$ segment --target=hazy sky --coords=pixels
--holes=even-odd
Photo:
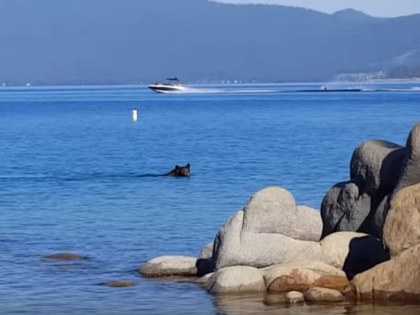
[[[416,13],[420,13],[420,0],[217,0],[221,2],[238,3],[261,3],[276,4],[292,6],[299,6],[314,9],[320,11],[331,13],[342,9],[351,8],[363,11],[374,16],[382,16],[387,17],[413,14]]]

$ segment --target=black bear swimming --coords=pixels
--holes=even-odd
[[[180,177],[190,177],[190,164],[185,165],[187,166],[178,166],[177,164],[173,170],[166,174],[158,175],[141,175],[137,177],[157,177],[161,176]]]

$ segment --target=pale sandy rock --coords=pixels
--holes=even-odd
[[[288,304],[292,304],[303,303],[304,301],[304,296],[301,292],[291,291],[286,294],[286,301]]]
[[[391,203],[391,207],[388,213],[384,228],[383,240],[385,245],[390,249],[391,256],[396,256],[408,249],[420,243],[420,184],[407,187],[399,191],[394,197]]]
[[[265,271],[265,275],[264,279],[267,287],[270,292],[279,292],[281,293],[293,291],[305,292],[311,288],[317,280],[324,276],[335,276],[339,278],[346,278],[346,275],[343,271],[321,262],[317,261],[302,261],[298,262],[283,265],[279,265],[271,267]]]
[[[192,257],[180,256],[163,256],[154,259],[148,262],[140,268],[139,273],[146,277],[154,278],[155,277],[166,277],[177,276],[181,277],[196,276],[197,274],[197,270],[196,265],[197,259]]]
[[[224,268],[216,272],[211,276],[206,285],[209,292],[212,293],[224,293],[265,292],[266,289],[263,277],[261,271],[257,269],[252,267],[240,266],[230,267]]]
[[[351,232],[339,232],[330,235],[320,242],[322,250],[322,257],[321,261],[336,268],[344,270],[348,277],[352,278],[356,274],[363,272],[385,261],[389,260],[389,255],[383,246],[380,240],[372,236],[361,233]]]

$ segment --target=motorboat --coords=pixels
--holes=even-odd
[[[176,77],[174,78],[168,78],[166,83],[156,83],[148,86],[150,89],[157,93],[163,93],[182,92],[186,90],[186,89]]]

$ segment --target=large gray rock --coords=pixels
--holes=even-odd
[[[393,257],[397,256],[406,250],[420,243],[420,184],[409,186],[397,192],[392,201],[390,210],[389,210],[384,229],[383,241]]]
[[[384,238],[383,237],[383,230],[388,212],[389,211],[391,194],[384,197],[377,207],[375,212],[374,213],[372,218],[370,234],[375,236],[380,239]]]
[[[280,234],[260,233],[250,233],[243,229],[244,212],[239,212],[225,224],[219,232],[215,242],[215,250],[216,270],[224,267],[241,265],[250,266],[261,268],[291,260],[305,252],[308,253],[314,250],[318,250],[317,243],[309,241],[300,241]]]
[[[321,211],[320,211],[323,222],[322,238],[327,236],[338,231],[339,229],[338,225],[341,221],[343,217],[348,211],[346,205],[339,205],[343,194],[342,192],[345,186],[351,184],[350,182],[343,182],[335,185],[331,188],[325,196],[322,201],[321,207]],[[357,187],[357,195],[358,193],[358,188],[359,187],[355,186],[355,190]],[[343,203],[347,202],[346,198]]]
[[[197,259],[192,257],[180,256],[163,256],[154,259],[146,263],[139,271],[140,274],[144,276],[149,278],[166,277],[178,276],[179,277],[188,277],[197,275],[197,270],[196,265]]]
[[[302,206],[297,207],[293,196],[288,191],[278,187],[271,187],[262,190],[252,197],[250,201],[243,211],[244,213],[243,230],[247,232],[259,234],[263,233],[280,234],[299,240],[310,241],[315,241],[319,240],[322,228],[322,221],[320,217],[319,212],[308,207]]]
[[[413,185],[420,184],[420,122],[411,130],[406,145],[406,153],[402,165],[402,170],[398,179],[398,183],[396,186],[394,193],[395,193],[404,188]]]
[[[252,267],[240,266],[230,267],[224,268],[214,273],[209,279],[206,285],[207,290],[211,293],[233,293],[256,292],[262,292],[266,291],[264,280],[261,271],[257,269]]]
[[[323,221],[323,227],[322,238],[332,233],[340,231],[352,231],[366,233],[380,238],[382,235],[382,229],[386,217],[388,204],[388,198],[392,193],[396,186],[406,151],[406,149],[394,143],[378,140],[372,140],[363,143],[355,149],[351,160],[350,175],[350,181],[335,185],[327,194],[323,200],[321,208],[321,214]]]
[[[209,243],[202,249],[198,257],[198,259],[211,259],[213,254],[213,243]]]
[[[216,270],[230,266],[243,265],[261,268],[289,260],[303,252],[309,253],[313,250],[318,250],[315,242],[321,237],[322,223],[319,213],[315,210],[305,207],[297,207],[293,196],[286,190],[276,187],[272,187],[262,190],[252,197],[248,205],[229,220],[220,230],[215,240],[213,258],[216,262]]]
[[[346,182],[344,183],[340,183],[333,187],[330,191],[324,198],[321,208],[321,214],[324,222],[323,227],[322,238],[323,238],[330,234],[341,231],[364,231],[369,232],[369,225],[366,221],[370,213],[371,198],[367,195],[362,193],[354,182]]]
[[[322,233],[322,226],[323,228],[322,218],[319,211],[307,206],[301,205],[296,207],[297,208],[294,216],[287,218],[291,220],[289,223],[292,229],[296,229],[299,234],[293,237],[293,233],[284,234],[298,240],[313,241],[319,241],[321,237]],[[296,227],[299,226],[299,228]]]
[[[371,140],[363,143],[354,152],[351,161],[350,179],[361,187],[364,192],[370,196],[375,196],[378,192],[378,190],[385,190],[387,195],[395,188],[401,168],[402,161],[406,149],[397,144],[386,141],[378,140]]]

